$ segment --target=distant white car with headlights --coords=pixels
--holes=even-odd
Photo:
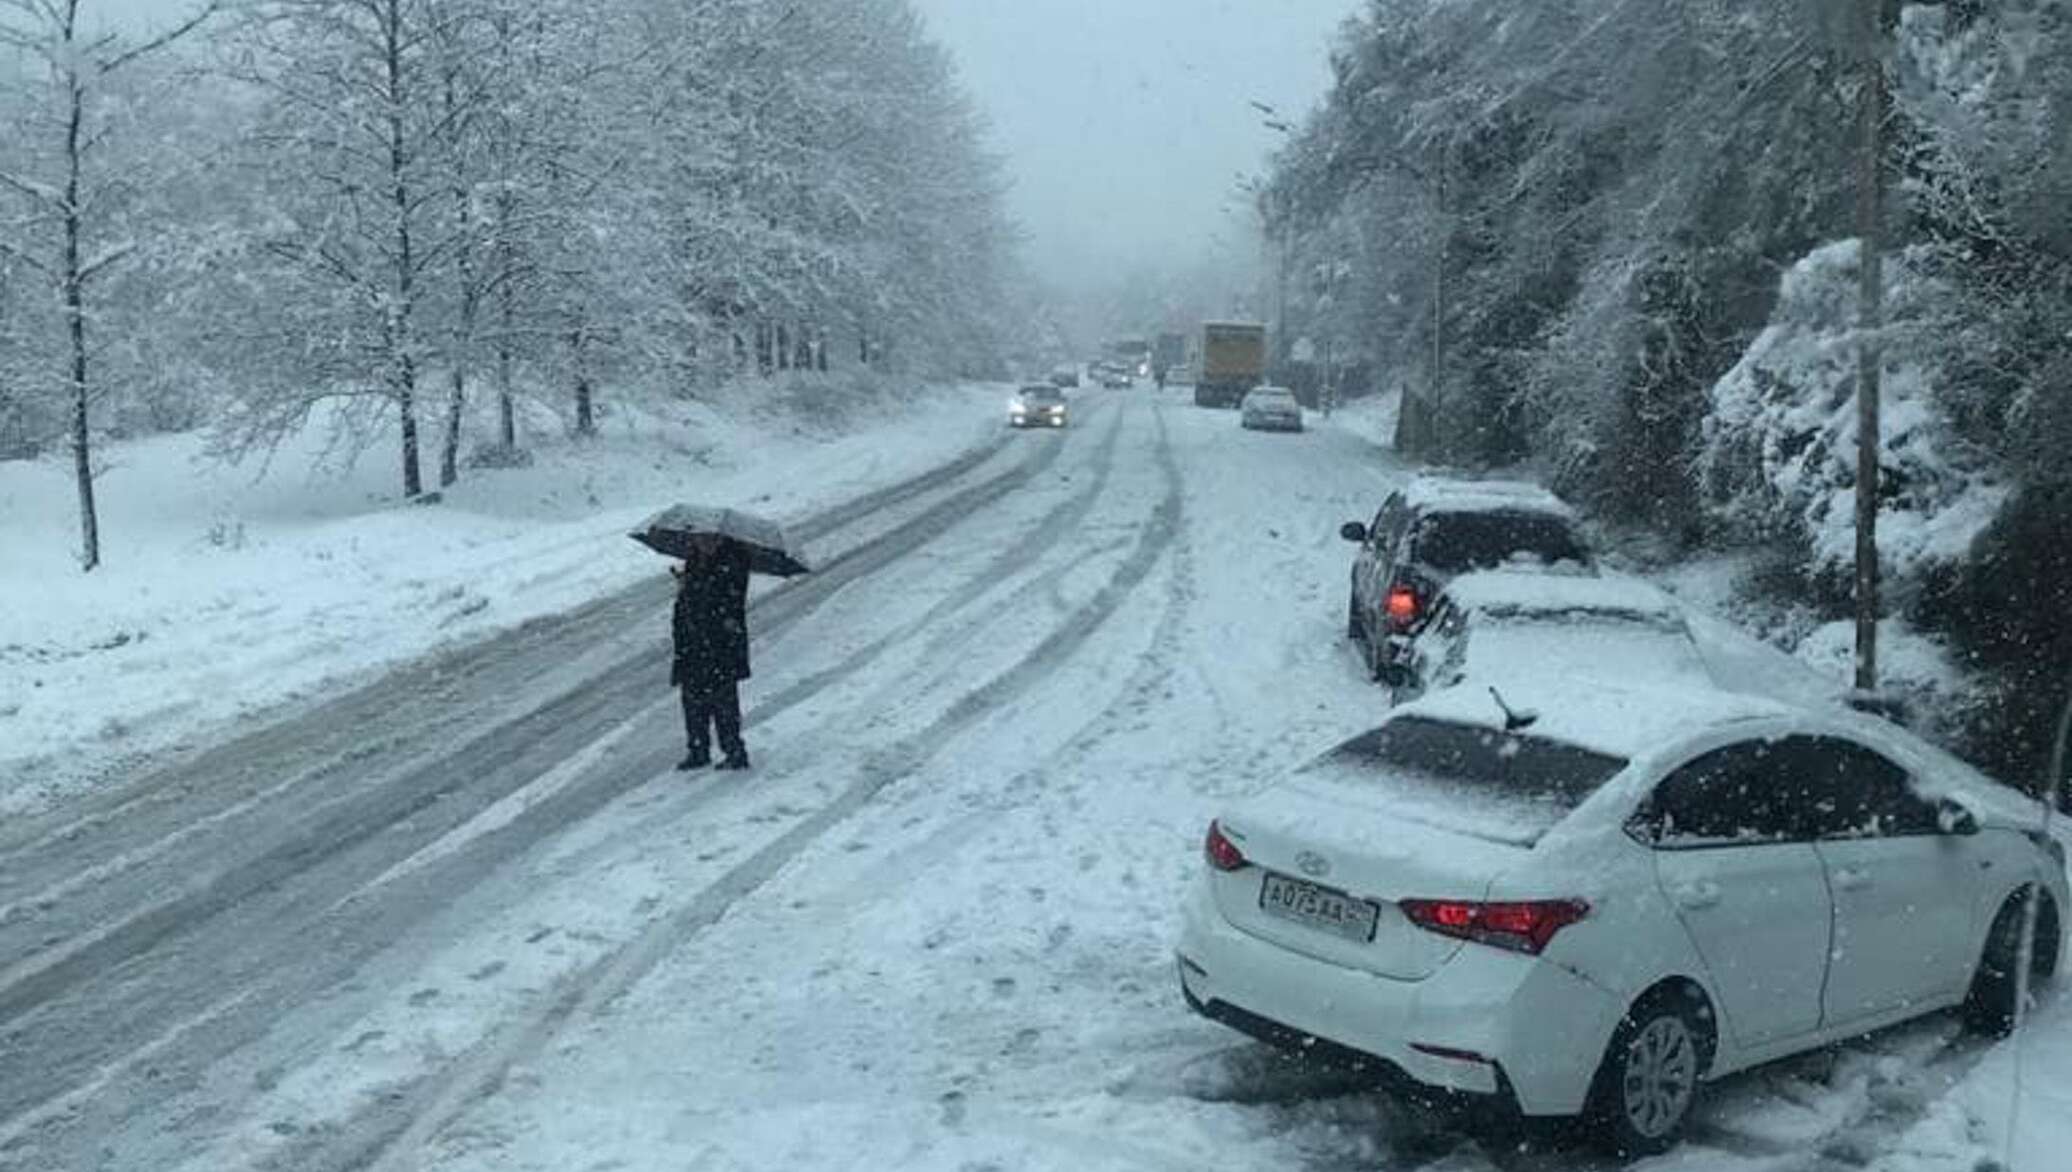
[[[1010,427],[1065,427],[1069,421],[1069,409],[1063,392],[1056,386],[1038,383],[1023,386],[1010,401],[1008,419]]]
[[[1300,431],[1304,429],[1302,409],[1293,392],[1283,387],[1263,386],[1247,392],[1240,404],[1240,425],[1246,429]]]
[[[1384,723],[1217,816],[1206,834],[1207,874],[1186,905],[1177,961],[1186,1001],[1202,1014],[1279,1044],[1347,1050],[1381,1062],[1415,1086],[1486,1100],[1528,1116],[1589,1115],[1620,1154],[1659,1153],[1677,1142],[1704,1080],[1955,1005],[1981,1031],[2004,1032],[2014,1013],[2024,905],[2041,888],[2032,976],[2054,974],[2067,895],[2063,848],[2039,831],[2042,809],[1897,728],[1846,711],[1812,712],[1730,693],[1620,692],[1597,686],[1535,696],[1540,716],[1504,708],[1487,689],[1454,688],[1394,710]]]

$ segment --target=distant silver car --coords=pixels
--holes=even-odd
[[[1241,426],[1248,429],[1304,431],[1303,412],[1292,391],[1282,387],[1262,386],[1247,393],[1241,403]]]

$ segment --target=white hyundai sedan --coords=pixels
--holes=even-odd
[[[2040,831],[2042,808],[1897,728],[1845,711],[1813,713],[1735,694],[1590,688],[1530,698],[1457,687],[1394,710],[1384,722],[1215,818],[1206,835],[1207,874],[1187,904],[1177,960],[1185,997],[1198,1012],[1280,1045],[1346,1049],[1423,1085],[1531,1116],[1591,1115],[1614,1150],[1629,1156],[1664,1151],[1677,1141],[1703,1080],[1953,1006],[1977,1029],[2003,1032],[2013,1018],[2025,902],[2040,885],[2033,977],[2054,974],[2067,895],[2063,848]]]

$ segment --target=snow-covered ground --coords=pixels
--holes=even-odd
[[[1016,435],[902,526],[913,531],[875,562],[867,533],[830,535],[828,580],[763,595],[748,718],[758,768],[747,777],[675,774],[675,699],[658,686],[614,684],[650,614],[593,680],[569,648],[542,652],[536,709],[506,725],[515,754],[478,761],[464,744],[432,766],[340,773],[372,794],[423,775],[437,802],[344,821],[358,837],[335,860],[297,837],[209,877],[208,888],[135,933],[145,950],[27,1000],[40,971],[0,968],[0,1027],[45,1077],[0,1076],[0,1169],[553,1169],[1366,1168],[1528,1172],[1607,1167],[1581,1148],[1506,1150],[1325,1072],[1308,1071],[1184,1010],[1170,964],[1175,917],[1212,810],[1378,719],[1384,703],[1343,638],[1347,519],[1367,517],[1404,473],[1356,411],[1295,436],[1240,431],[1234,416],[1143,390],[1080,392],[1071,431]],[[1954,1172],[1991,1137],[1954,1083],[1990,1107],[2004,1048],[1978,1047],[1941,1016],[1720,1085],[1690,1143],[1650,1172],[1816,1172],[1910,1158],[1894,1142],[1950,1153],[1950,1163],[1887,1163],[1887,1172]],[[182,870],[174,839],[216,832],[205,820],[167,814],[170,834],[107,847],[103,872],[24,891],[0,871],[0,950],[99,889],[123,916],[121,875]],[[997,395],[836,444],[859,464],[871,448],[941,433],[936,459],[999,430]],[[843,495],[817,482],[829,445],[799,446],[789,482],[763,478],[779,510]],[[2055,1004],[2031,1037],[2029,1085],[2064,1084],[2037,1055],[2072,1036]],[[328,791],[353,788],[319,777],[279,803],[321,830]],[[247,808],[271,790],[222,809],[225,841],[281,833]],[[1710,646],[1740,650],[1758,675],[1776,652],[1720,624]],[[104,830],[52,835],[53,877]],[[536,573],[519,561],[476,576],[486,593]],[[570,518],[614,550],[621,517]],[[468,786],[501,775],[509,787],[477,796]],[[117,1041],[81,1043],[81,1020]]]
[[[1926,1106],[1922,1115],[1870,1165],[1873,1172],[1985,1172],[1999,1168],[2011,1172],[2050,1172],[2072,1163],[2072,999],[2060,995],[2046,1000],[2022,1036],[1992,1048],[1964,1077]]]
[[[276,712],[284,702],[325,697],[441,645],[487,636],[660,572],[660,559],[619,536],[663,503],[709,498],[795,518],[941,463],[997,431],[1001,387],[943,387],[898,398],[836,387],[812,405],[751,383],[712,403],[687,403],[668,415],[619,411],[604,416],[601,436],[578,444],[535,420],[532,467],[467,472],[435,505],[401,503],[391,448],[379,447],[341,471],[313,471],[330,436],[314,425],[265,466],[226,466],[203,458],[201,436],[174,436],[110,447],[98,488],[106,563],[90,575],[76,570],[76,509],[68,461],[0,462],[0,469],[0,763],[0,815],[40,809],[118,770],[225,735],[225,723]]]

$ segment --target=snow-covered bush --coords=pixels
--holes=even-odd
[[[1738,538],[1782,542],[1802,551],[1806,569],[1815,576],[1846,574],[1853,558],[1857,431],[1858,245],[1846,240],[1819,248],[1787,270],[1770,324],[1756,337],[1739,362],[1712,387],[1697,467],[1714,515]],[[1986,456],[1956,435],[1938,398],[1955,326],[1940,315],[1953,293],[1936,275],[1928,249],[1918,246],[1888,260],[1880,430],[1879,547],[1882,564],[1903,583],[1961,556],[1992,518],[2007,492]]]

